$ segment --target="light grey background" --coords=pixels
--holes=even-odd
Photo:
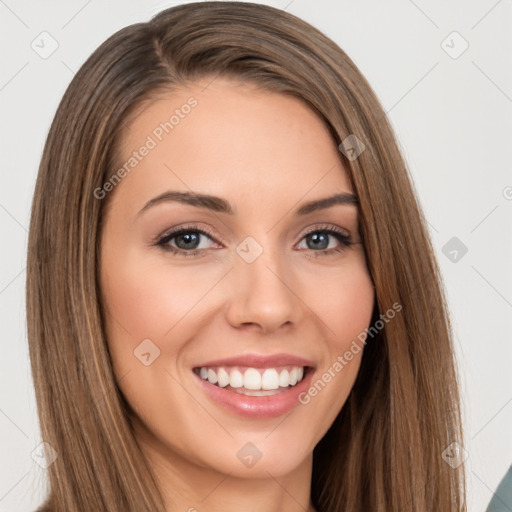
[[[511,145],[512,139],[511,0],[454,1],[398,0],[387,1],[279,0],[264,2],[298,15],[327,34],[348,53],[371,83],[395,127],[425,212],[446,285],[453,320],[464,399],[468,481],[470,511],[483,511],[512,460],[511,312],[512,306],[510,217],[512,206]],[[184,2],[71,0],[33,1],[0,0],[1,73],[0,77],[1,143],[0,233],[2,244],[0,279],[1,350],[0,365],[0,440],[0,510],[32,511],[41,501],[45,470],[35,463],[30,454],[41,443],[29,364],[24,311],[25,257],[30,204],[42,147],[58,103],[74,73],[97,46],[120,27],[148,19],[162,8]],[[464,256],[458,247],[444,246],[454,236],[469,249]],[[39,54],[50,51],[53,39],[59,44],[55,52],[46,59]],[[467,50],[457,57],[467,41]]]

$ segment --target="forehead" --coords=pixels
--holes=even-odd
[[[223,78],[217,78],[212,81],[204,80],[159,96],[144,105],[131,120],[120,141],[118,159],[118,168],[131,161],[122,184],[124,188],[147,198],[168,189],[192,190],[209,194],[230,197],[230,201],[246,200],[256,195],[262,200],[273,202],[289,197],[297,200],[306,195],[311,199],[342,191],[352,191],[349,180],[336,145],[322,119],[301,100],[290,95],[262,90],[249,85],[242,85]]]

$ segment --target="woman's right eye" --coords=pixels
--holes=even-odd
[[[158,240],[156,244],[164,249],[172,252],[176,254],[180,254],[186,256],[191,256],[199,254],[209,247],[201,247],[201,239],[204,238],[212,239],[212,235],[205,231],[194,226],[190,226],[188,227],[180,228],[164,235]]]

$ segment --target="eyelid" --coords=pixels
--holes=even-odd
[[[208,228],[199,227],[198,225],[194,224],[189,224],[179,227],[171,228],[167,230],[161,234],[156,236],[152,241],[151,245],[157,245],[170,236],[171,239],[183,232],[187,232],[191,231],[198,232],[202,234],[206,235],[211,238],[218,243],[221,243],[216,240],[216,235],[214,235],[213,231]]]
[[[350,238],[351,234],[349,230],[345,228],[342,228],[333,224],[325,224],[318,226],[318,224],[312,224],[310,229],[304,228],[308,230],[302,233],[301,239],[309,234],[313,232],[320,231],[328,231],[330,230],[344,235]]]

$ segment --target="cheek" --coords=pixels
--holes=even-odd
[[[121,255],[117,248],[122,245],[113,243],[106,246],[102,252],[101,285],[106,313],[106,331],[109,349],[119,386],[136,416],[151,424],[161,405],[161,397],[167,397],[176,409],[184,408],[187,404],[173,385],[174,381],[164,370],[174,373],[174,365],[185,342],[187,333],[180,331],[184,322],[180,323],[198,299],[199,287],[190,285],[190,275],[155,263],[148,255],[125,246]],[[172,336],[172,343],[168,343],[169,336]],[[166,336],[176,325],[176,329]]]
[[[180,322],[208,289],[211,276],[205,282],[189,270],[168,267],[147,257],[137,253],[125,255],[123,259],[115,263],[107,252],[104,262],[104,268],[109,270],[103,273],[102,286],[108,310],[116,323],[131,335],[134,340],[148,338],[160,339]]]
[[[364,350],[364,345],[361,340],[361,335],[368,328],[371,321],[375,298],[373,284],[366,266],[361,259],[357,263],[328,276],[317,275],[316,287],[310,286],[310,299],[313,310],[319,312],[325,340],[325,357],[306,394],[301,398],[301,402],[318,418],[323,418],[316,426],[321,429],[317,434],[318,438],[323,436],[345,403],[356,379]]]
[[[318,315],[321,319],[325,334],[325,338],[328,342],[331,355],[333,351],[344,351],[353,339],[357,339],[358,335],[367,328],[371,319],[374,303],[374,289],[372,281],[364,261],[360,259],[334,272],[318,272],[315,277],[308,279],[308,304]]]

